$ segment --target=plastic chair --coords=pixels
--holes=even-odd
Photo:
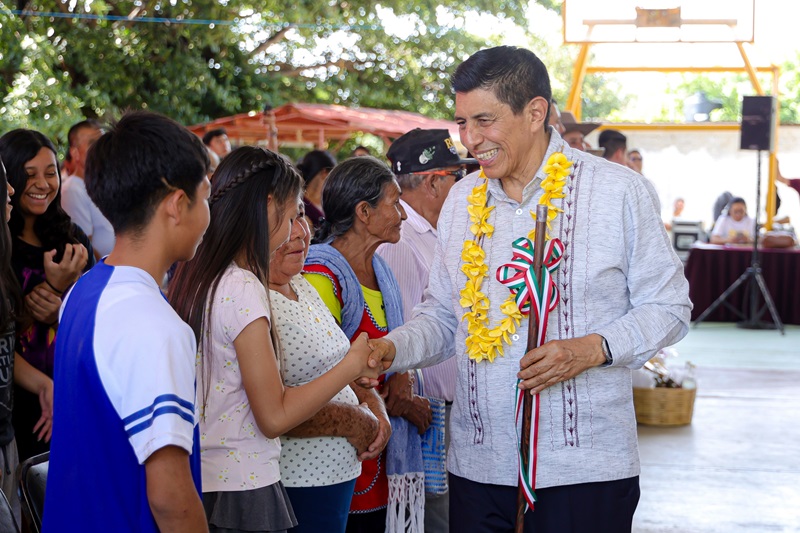
[[[5,495],[1,490],[0,493],[0,531],[10,533],[20,533],[20,527],[17,522],[10,504]]]
[[[34,533],[39,533],[41,529],[47,478],[49,466],[49,452],[29,458],[19,465],[17,473],[20,485],[20,497],[22,510]]]

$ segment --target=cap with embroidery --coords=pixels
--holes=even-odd
[[[396,174],[407,174],[460,165],[477,163],[475,159],[462,159],[459,155],[454,142],[447,129],[433,129],[425,130],[418,128],[403,135],[393,142],[387,153],[387,157],[391,162],[392,171]]]

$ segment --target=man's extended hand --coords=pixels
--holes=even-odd
[[[555,384],[572,378],[590,368],[601,365],[605,362],[601,344],[602,338],[597,334],[591,334],[587,336],[566,340],[550,341],[526,354],[520,361],[521,371],[517,375],[522,381],[519,388],[531,390],[531,394],[535,394]]]
[[[369,357],[369,366],[373,368],[382,368],[384,372],[391,366],[395,356],[395,348],[393,343],[385,339],[370,339],[368,342],[372,351]],[[366,378],[360,378],[355,382],[359,385],[366,388],[372,388],[376,386],[376,383]]]

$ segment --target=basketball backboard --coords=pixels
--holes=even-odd
[[[564,0],[564,42],[569,43],[691,42],[752,42],[754,33],[754,18],[755,0],[616,0],[603,2],[596,0]]]

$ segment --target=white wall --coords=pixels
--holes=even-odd
[[[748,205],[748,213],[753,215],[755,202],[758,152],[739,149],[740,139],[739,131],[655,131],[625,130],[624,125],[614,127],[627,135],[629,149],[636,148],[642,152],[644,162],[643,173],[655,184],[660,196],[666,219],[670,219],[674,199],[682,196],[685,200],[684,218],[703,221],[707,228],[711,223],[713,204],[718,196],[726,190],[745,199]],[[780,126],[777,144],[782,173],[785,177],[800,178],[800,125]],[[778,216],[789,215],[794,228],[800,229],[800,196],[792,189],[778,183],[777,187],[782,203]],[[762,153],[762,169],[761,220],[763,223],[768,169],[768,154]],[[594,132],[586,139],[592,146],[596,146],[598,133]]]

